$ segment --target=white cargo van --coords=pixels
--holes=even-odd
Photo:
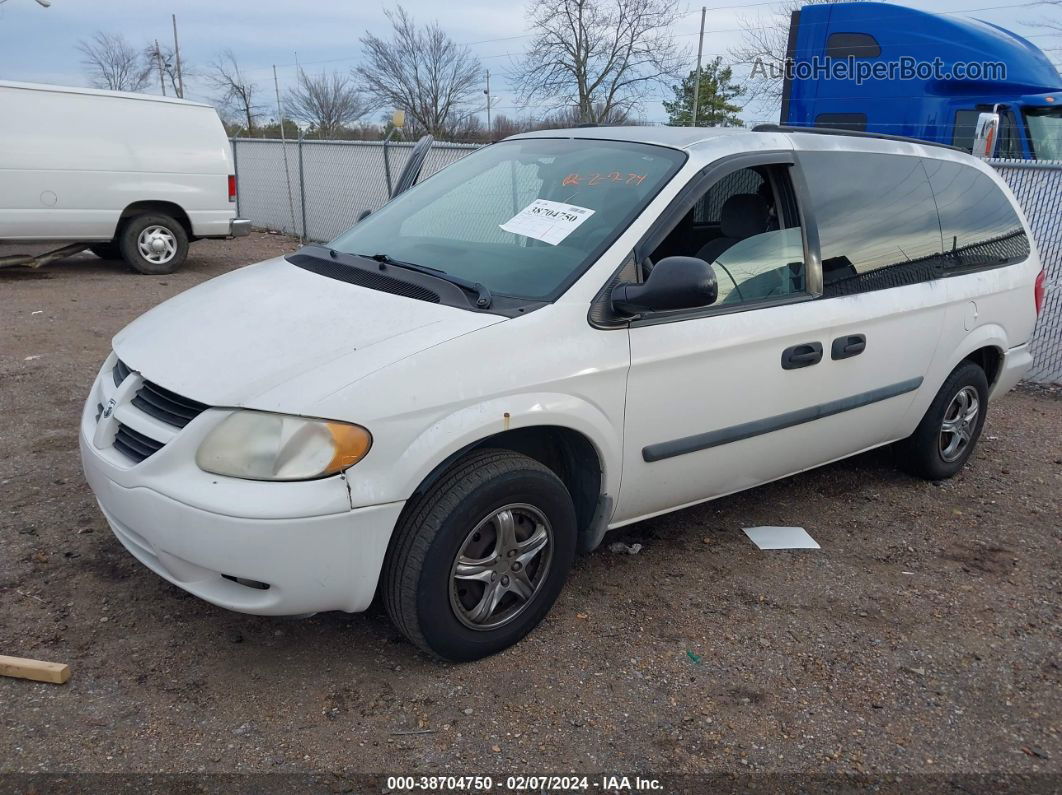
[[[114,533],[135,557],[164,578],[216,605],[259,615],[366,609],[378,591],[396,625],[413,643],[443,658],[468,661],[516,642],[543,618],[560,591],[577,550],[598,546],[606,531],[895,442],[899,464],[919,476],[938,480],[956,475],[974,452],[990,403],[1015,385],[1032,361],[1028,346],[1044,297],[1044,273],[1020,208],[1001,178],[985,163],[949,147],[833,131],[741,130],[633,127],[540,131],[487,146],[420,183],[332,241],[207,281],[157,307],[118,333],[85,403],[79,435],[85,474]]]
[[[53,241],[82,242],[101,258],[122,258],[139,272],[153,274],[173,273],[187,257],[189,241],[248,234],[251,222],[236,218],[236,177],[231,147],[216,111],[208,105],[157,96],[0,81],[0,241]]]

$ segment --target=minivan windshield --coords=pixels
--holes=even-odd
[[[1062,107],[1054,108],[1042,107],[1038,108],[1026,108],[1025,113],[1034,155],[1038,160],[1062,160]]]
[[[388,259],[445,272],[450,276],[485,285],[493,293],[535,300],[550,300],[564,291],[629,224],[685,162],[686,155],[678,150],[648,144],[586,139],[533,138],[500,142],[469,155],[391,201],[329,244],[335,251],[371,257],[385,254]]]

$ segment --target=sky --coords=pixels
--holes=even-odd
[[[43,8],[32,0],[0,0],[0,79],[68,85],[88,85],[76,45],[97,31],[123,34],[129,42],[143,47],[157,38],[162,44],[172,43],[171,13],[176,13],[183,61],[194,69],[201,68],[221,50],[231,47],[245,73],[272,96],[272,66],[276,64],[281,93],[295,81],[296,60],[308,71],[350,69],[358,64],[361,50],[359,39],[367,31],[383,36],[389,31],[384,11],[394,3],[377,0],[119,0],[52,0],[51,8]],[[419,23],[437,20],[454,41],[467,44],[490,72],[494,112],[516,117],[545,111],[540,106],[523,110],[510,87],[512,67],[529,40],[524,2],[511,0],[404,0],[403,5]],[[691,70],[695,61],[701,4],[708,7],[703,59],[725,54],[738,38],[742,21],[769,13],[776,4],[759,0],[684,0],[689,8],[673,30],[679,42],[689,47]],[[1041,33],[1028,24],[1044,13],[1027,0],[894,0],[898,4],[935,12],[954,12],[994,22],[1022,34]],[[667,119],[660,101],[671,93],[663,90],[642,108],[642,116],[651,122]],[[212,101],[213,95],[201,79],[190,78],[185,98]],[[746,121],[776,121],[777,110],[752,106],[741,114]],[[1062,47],[1062,37],[1052,40],[1041,37],[1032,40],[1042,46]]]

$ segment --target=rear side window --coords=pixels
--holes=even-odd
[[[1030,255],[1030,246],[1027,234],[1009,199],[992,179],[972,166],[950,161],[926,160],[925,165],[937,202],[944,245],[942,267],[945,273],[958,273],[990,268],[1022,261]]]
[[[838,152],[806,152],[800,156],[818,227],[823,270],[823,292],[826,297],[838,296],[902,286],[927,281],[937,276],[942,249],[942,239],[933,192],[920,158],[896,155]]]

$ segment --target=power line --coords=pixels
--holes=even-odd
[[[1043,4],[1038,0],[1025,0],[1024,2],[962,9],[940,12],[920,11],[933,16],[941,16],[988,11],[1035,7]],[[515,35],[468,42],[456,42],[463,46],[476,46],[484,44],[511,41],[533,37],[533,31]],[[710,34],[744,32],[750,30],[768,30],[778,26],[772,25],[763,25],[724,29],[711,29]],[[776,5],[775,0],[748,4],[708,7],[708,11],[719,10],[726,10]],[[358,60],[359,54],[335,58],[304,62],[302,65],[323,65]],[[477,56],[480,60],[504,57],[512,57],[512,53],[507,53]],[[1028,39],[1059,34],[1051,32],[1036,34],[1030,34],[1023,37]],[[675,38],[683,38],[700,35],[696,32],[675,34]],[[276,64],[278,69],[297,67],[299,64]],[[268,71],[271,67],[246,69],[247,72]],[[887,19],[887,16],[867,17],[864,21]],[[679,15],[683,17],[699,13],[699,9]],[[904,6],[891,6],[891,8],[909,8]]]

